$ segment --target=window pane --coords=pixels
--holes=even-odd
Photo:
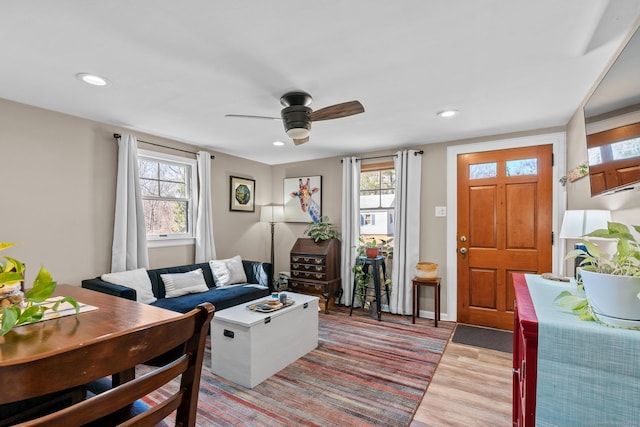
[[[380,203],[381,207],[386,208],[391,208],[395,206],[395,189],[390,189],[386,190],[382,190],[382,193],[380,199]]]
[[[376,189],[380,188],[380,171],[370,171],[368,172],[361,172],[360,190],[365,190]]]
[[[588,149],[588,163],[591,167],[592,166],[598,165],[602,163],[602,156],[601,147],[594,147]]]
[[[139,178],[147,178],[158,179],[158,162],[154,162],[146,160],[139,159]]]
[[[514,160],[510,160],[506,162],[506,175],[509,176],[534,175],[537,175],[537,158],[532,158],[530,159]]]
[[[640,138],[636,138],[618,142],[611,144],[612,156],[614,160],[621,160],[640,156]]]
[[[160,181],[160,196],[170,198],[186,198],[186,187],[184,183],[180,183]]]
[[[381,188],[395,188],[395,170],[383,170],[385,171],[381,171]]]
[[[170,164],[168,163],[160,163],[160,179],[163,180],[180,182],[184,182],[185,180],[186,166]]]
[[[493,163],[475,164],[469,165],[469,179],[476,179],[496,177],[497,175],[497,163],[493,162]]]
[[[379,239],[387,240],[384,236],[392,236],[394,232],[392,217],[393,210],[374,210],[376,211],[361,212],[360,219],[360,234],[365,235]]]
[[[161,234],[184,233],[188,232],[187,210],[188,206],[187,202],[177,201],[149,200],[143,200],[143,207],[145,215],[146,234]]]
[[[159,183],[157,180],[147,179],[142,179],[141,177],[140,182],[141,192],[142,196],[159,196]]]
[[[374,192],[374,193],[366,195],[361,195],[360,198],[360,207],[361,209],[370,208],[376,208],[380,206],[380,198],[379,194],[376,193],[378,192]]]

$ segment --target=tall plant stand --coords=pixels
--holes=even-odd
[[[366,275],[370,267],[372,267],[372,274],[375,296],[377,315],[378,320],[381,321],[381,277],[380,273],[382,273],[382,279],[384,283],[385,293],[387,299],[387,303],[390,304],[389,297],[389,289],[386,283],[386,271],[385,258],[382,256],[377,256],[373,258],[359,257],[356,261],[356,265],[362,265],[364,275]],[[354,279],[350,311],[350,317],[353,311],[357,285],[357,278]]]

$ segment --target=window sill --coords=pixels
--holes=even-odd
[[[163,239],[147,239],[147,247],[150,248],[164,247],[183,246],[195,245],[195,238],[167,238]]]

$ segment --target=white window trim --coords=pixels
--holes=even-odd
[[[161,236],[155,235],[147,236],[147,245],[152,248],[157,247],[195,245],[195,225],[197,212],[198,192],[197,164],[196,160],[184,157],[158,152],[141,149],[137,149],[139,158],[147,158],[160,161],[167,161],[189,165],[191,171],[189,179],[190,181],[190,204],[192,207],[189,213],[189,220],[190,228],[189,233],[169,234]]]

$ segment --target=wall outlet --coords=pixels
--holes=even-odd
[[[438,217],[446,217],[446,207],[444,206],[436,206],[435,209],[435,216]]]

